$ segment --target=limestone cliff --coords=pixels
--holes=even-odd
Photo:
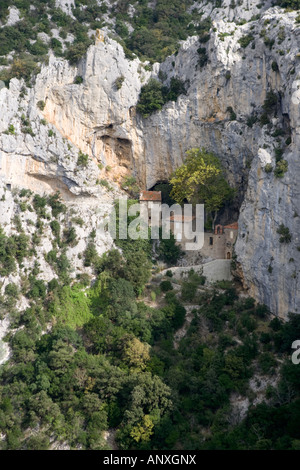
[[[299,98],[299,28],[295,20],[296,12],[285,13],[282,9],[265,6],[261,11],[255,2],[253,8],[244,11],[245,25],[232,22],[232,8],[215,15],[209,41],[202,45],[197,37],[191,37],[182,44],[178,54],[169,57],[161,64],[154,64],[152,72],[138,58],[128,61],[121,46],[105,33],[99,35],[77,67],[53,56],[37,77],[34,87],[29,89],[16,79],[11,80],[9,89],[0,89],[0,175],[5,183],[41,192],[59,189],[67,200],[76,201],[76,197],[86,197],[85,205],[94,199],[111,203],[125,174],[133,174],[144,187],[150,188],[158,181],[166,180],[177,166],[181,164],[187,149],[202,146],[220,156],[230,182],[239,189],[235,211],[240,207],[238,239],[236,245],[237,261],[240,265],[245,286],[258,301],[266,303],[275,314],[285,317],[289,311],[298,312],[300,308],[299,281],[300,242],[298,237],[300,198],[297,180],[299,173]],[[173,76],[185,82],[187,93],[146,119],[137,114],[135,109],[141,88],[151,77],[164,76],[166,85]],[[264,170],[267,163],[275,168],[276,149],[280,149],[282,158],[288,162],[288,171],[280,178]],[[277,230],[282,223],[292,235],[290,243],[280,243]],[[78,149],[90,156],[87,167],[77,166]],[[276,100],[266,113],[266,99],[271,91]],[[97,183],[108,178],[112,192]],[[82,77],[82,83],[74,84],[76,76]],[[264,126],[263,113],[270,123]],[[261,16],[249,21],[259,11]],[[8,132],[12,124],[15,132]]]

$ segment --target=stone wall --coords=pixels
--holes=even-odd
[[[178,279],[187,278],[190,270],[193,269],[195,272],[205,276],[207,280],[207,282],[211,283],[224,280],[232,281],[231,270],[231,261],[222,259],[209,262],[205,264],[186,267],[175,267],[164,270],[160,272],[160,275],[165,275],[168,270],[172,271],[174,278]]]

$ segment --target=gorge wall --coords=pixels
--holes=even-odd
[[[15,79],[11,80],[9,89],[0,89],[0,176],[5,184],[28,188],[41,193],[59,189],[66,201],[74,203],[80,198],[86,206],[101,201],[110,204],[118,193],[118,185],[125,175],[134,175],[143,187],[150,188],[157,182],[168,179],[173,170],[182,163],[186,150],[192,147],[204,147],[220,156],[230,182],[238,189],[239,231],[235,249],[237,262],[244,286],[258,301],[267,305],[273,313],[286,318],[289,312],[300,312],[299,273],[300,249],[299,231],[300,191],[298,186],[300,125],[299,106],[300,94],[299,27],[295,20],[296,12],[287,13],[276,7],[265,10],[259,19],[238,25],[216,14],[208,43],[200,44],[198,37],[191,37],[183,43],[178,53],[169,57],[161,64],[154,64],[152,70],[138,59],[128,60],[121,46],[106,33],[100,34],[77,66],[71,66],[64,60],[51,56],[48,65],[43,66],[32,89]],[[142,118],[135,110],[141,88],[152,77],[164,76],[167,85],[173,76],[185,82],[187,92],[147,118]],[[288,162],[288,169],[281,179],[263,169],[267,165],[276,166],[276,151],[279,147],[282,153],[281,157]],[[276,100],[266,113],[271,125],[262,125],[261,115],[266,111],[265,101],[271,91]],[[292,235],[290,243],[281,243],[277,231],[281,224],[288,228]],[[78,150],[90,155],[87,167],[77,165]],[[28,119],[33,133],[24,133],[24,119]],[[96,183],[102,179],[108,179],[111,191]],[[15,134],[4,133],[12,123],[15,129]],[[239,39],[249,37],[249,44],[243,47]],[[81,84],[73,84],[78,75],[84,80]],[[46,106],[41,110],[37,105],[42,100]],[[122,77],[121,87],[116,85]]]

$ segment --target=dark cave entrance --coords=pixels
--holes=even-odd
[[[151,191],[161,191],[162,200],[162,204],[167,204],[170,206],[176,203],[174,199],[171,197],[170,193],[172,189],[172,186],[169,181],[165,180],[161,180],[163,181],[157,181],[154,186],[153,186],[148,190]]]

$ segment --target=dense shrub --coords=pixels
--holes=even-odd
[[[242,48],[246,48],[254,39],[254,37],[251,33],[240,38],[238,41]]]
[[[267,173],[272,173],[273,169],[273,167],[271,163],[267,163],[264,168],[264,171]]]
[[[187,281],[184,281],[182,284],[181,295],[182,300],[184,301],[188,301],[192,302],[194,299],[195,295],[197,291],[197,286],[195,283]]]
[[[165,262],[170,265],[175,265],[180,257],[184,254],[179,244],[176,243],[176,240],[172,232],[170,233],[170,237],[169,239],[161,238],[159,244],[158,250],[158,254],[159,258]]]
[[[292,235],[291,234],[288,227],[284,226],[284,224],[280,224],[279,229],[278,227],[277,232],[280,236],[279,240],[281,244],[282,243],[287,243],[291,242]]]
[[[200,68],[204,67],[207,64],[208,60],[208,56],[207,51],[205,47],[199,47],[197,50],[197,51],[199,55],[199,59],[198,61]]]
[[[170,281],[166,280],[160,283],[160,288],[162,292],[166,292],[172,290],[173,288],[172,283]]]
[[[83,153],[80,150],[79,152],[77,161],[77,165],[80,166],[86,167],[88,164],[88,159],[89,159],[88,155]]]
[[[41,280],[39,280],[32,276],[30,279],[30,289],[27,294],[28,297],[32,299],[36,299],[40,298],[43,299],[45,298],[47,289],[45,283]]]
[[[126,78],[122,75],[120,76],[115,80],[114,84],[117,90],[121,89],[122,86],[125,79]]]
[[[7,86],[11,78],[15,77],[19,79],[23,78],[28,84],[32,75],[38,73],[39,68],[35,60],[28,54],[21,54],[20,56],[15,56],[11,65],[8,69],[0,70],[0,80],[3,80]]]
[[[43,100],[41,100],[37,102],[37,106],[40,110],[44,110],[46,104],[45,103]]]
[[[50,42],[50,46],[56,56],[61,57],[59,56],[63,56],[62,45],[61,41],[60,41],[56,38],[51,38]]]
[[[36,194],[33,199],[33,206],[38,216],[41,217],[46,218],[46,213],[47,197],[45,196],[41,196],[37,194]]]
[[[83,78],[81,76],[77,75],[74,80],[74,84],[82,84],[83,82]]]
[[[48,52],[48,45],[43,42],[42,40],[38,39],[32,44],[29,43],[27,46],[28,51],[33,55],[36,56],[42,56],[47,54]]]
[[[147,117],[153,112],[161,109],[166,102],[171,101],[176,101],[180,94],[186,94],[185,84],[179,79],[173,76],[170,81],[169,87],[161,85],[163,84],[155,79],[151,78],[147,84],[142,87],[139,99],[137,106],[137,110],[143,117]]]
[[[86,267],[91,266],[93,265],[98,258],[98,252],[97,252],[95,244],[91,241],[90,241],[87,246],[84,252],[84,264]]]
[[[155,5],[153,10],[141,1],[136,7],[136,12],[132,21],[134,29],[133,33],[125,40],[126,46],[135,53],[153,61],[163,61],[167,55],[170,55],[176,51],[178,47],[178,40],[186,39],[188,35],[192,35],[197,33],[197,28],[192,20],[199,24],[200,16],[196,11],[192,15],[187,12],[187,7],[192,4],[191,0],[183,4],[178,0],[158,0]],[[199,26],[199,35],[203,31],[209,30],[209,20]]]
[[[61,201],[61,196],[59,192],[58,191],[48,197],[48,201],[47,202],[50,207],[51,207],[52,211],[52,216],[56,218],[58,217],[58,215],[66,212],[66,207]]]
[[[80,59],[82,59],[86,53],[87,49],[90,44],[88,43],[75,43],[70,46],[67,51],[66,56],[67,59],[71,65],[74,65],[78,63]]]
[[[300,8],[300,0],[276,0],[276,4],[282,7],[287,8],[293,10],[299,10]]]
[[[278,98],[275,92],[274,93],[272,89],[271,91],[267,92],[267,93],[266,97],[264,101],[263,108],[266,112],[270,113],[276,109]]]
[[[274,172],[274,175],[278,178],[282,178],[284,175],[288,170],[288,162],[285,160],[283,159],[278,161],[277,160]]]
[[[147,117],[153,112],[161,109],[164,105],[163,88],[162,84],[158,81],[154,79],[150,79],[148,83],[142,87],[139,99],[137,106],[137,110],[143,117]]]

